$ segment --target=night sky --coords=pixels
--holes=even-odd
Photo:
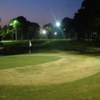
[[[2,23],[1,23],[2,25],[7,24],[9,20],[15,17],[20,16],[24,16],[29,20],[33,22],[37,22],[41,25],[51,22],[54,22],[55,19],[60,20],[66,16],[69,17],[73,17],[74,13],[80,8],[81,4],[81,2],[84,0],[0,0],[0,18],[2,19]]]

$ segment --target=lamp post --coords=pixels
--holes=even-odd
[[[10,26],[14,26],[13,27],[15,30],[15,40],[19,39],[18,38],[17,36],[18,32],[17,28],[19,24],[19,21],[15,19],[10,23]]]
[[[15,39],[17,40],[18,39],[17,34],[18,36],[17,29],[17,25],[19,24],[18,20],[14,20],[13,23],[13,25],[15,29]]]
[[[60,31],[60,38],[64,38],[64,35],[62,30],[62,26],[60,21],[56,21],[55,24],[56,29],[59,31],[58,34]],[[57,35],[57,31],[55,34]]]

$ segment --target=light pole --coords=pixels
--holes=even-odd
[[[56,21],[55,24],[56,29],[59,31],[58,34],[60,32],[60,38],[64,38],[64,36],[61,26],[62,26],[60,21]],[[56,34],[57,36],[57,33],[55,33]]]
[[[15,30],[15,40],[19,39],[18,38],[17,35],[18,33],[17,28],[19,24],[19,21],[15,19],[10,23],[10,27],[11,25]]]
[[[15,39],[17,40],[18,39],[17,34],[18,36],[17,31],[17,25],[19,24],[18,20],[14,20],[13,23],[15,30]]]

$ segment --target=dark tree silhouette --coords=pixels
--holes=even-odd
[[[94,38],[98,40],[100,39],[100,0],[85,0],[82,2],[82,6],[81,7],[75,15],[74,19],[75,23],[75,28],[78,34],[78,39],[83,39],[85,38],[92,39]]]
[[[47,32],[47,36],[50,40],[51,39],[54,37],[54,28],[52,24],[50,23],[49,23],[45,25],[44,24],[43,29],[45,29]]]
[[[2,39],[2,29],[0,25],[0,42]]]
[[[41,26],[37,23],[29,22],[26,18],[22,16],[19,16],[13,19],[11,19],[10,23],[9,21],[9,26],[12,26],[14,31],[15,28],[15,32],[17,29],[17,37],[19,40],[23,40],[24,38],[24,40],[28,39],[26,40],[31,39],[38,38],[40,27]],[[15,22],[16,21],[18,22]]]
[[[18,17],[14,19],[16,20],[20,23],[17,25],[18,37],[18,38],[22,40],[27,38],[25,38],[27,35],[27,19],[25,17],[21,16]]]
[[[29,39],[35,39],[39,38],[40,26],[38,23],[32,22],[27,22],[27,26],[28,36]]]
[[[8,40],[12,39],[12,34],[10,34],[10,32],[8,30],[8,26],[6,25],[2,27],[4,28],[1,29],[1,35],[2,39],[4,39]]]
[[[74,28],[74,26],[73,19],[66,17],[62,20],[62,29],[64,33],[64,36],[67,38],[73,38]]]

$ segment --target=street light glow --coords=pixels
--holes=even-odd
[[[58,27],[58,29],[61,25],[61,24],[58,20],[56,23],[56,27]]]
[[[13,23],[14,27],[15,26],[19,23],[17,20],[14,20]]]
[[[17,36],[18,32],[17,31],[18,29],[17,28],[19,24],[20,24],[18,20],[15,19],[11,21],[9,25],[13,27],[15,30],[15,38],[17,41]]]
[[[11,21],[9,25],[14,27],[15,29],[16,27],[19,23],[18,20],[13,20],[12,23]]]
[[[58,33],[56,32],[54,32],[55,37]]]
[[[47,33],[47,31],[46,30],[42,30],[42,34],[46,35]]]

